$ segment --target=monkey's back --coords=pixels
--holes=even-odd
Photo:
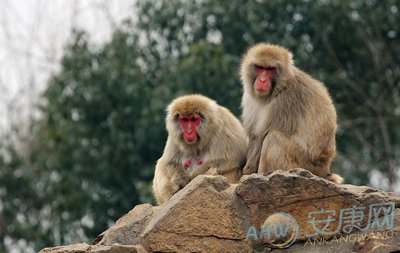
[[[292,84],[292,87],[288,91],[287,99],[292,99],[295,101],[288,101],[287,113],[292,113],[290,116],[295,123],[292,124],[292,137],[294,142],[291,148],[288,152],[292,153],[291,157],[298,167],[306,169],[319,176],[326,177],[330,174],[330,166],[336,151],[335,139],[337,124],[336,122],[337,118],[335,108],[327,89],[322,82],[320,82],[301,70],[295,69],[295,80]],[[299,108],[294,108],[295,105]]]

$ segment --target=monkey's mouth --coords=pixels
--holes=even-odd
[[[255,89],[258,95],[265,96],[269,95],[270,93],[271,88],[267,88],[269,89]]]
[[[184,135],[184,139],[186,143],[191,145],[195,143],[196,143],[197,139],[197,133],[193,131],[194,132],[189,133],[185,132]]]
[[[269,85],[268,87],[262,88],[263,89],[257,88],[256,87],[256,91],[259,93],[264,94],[268,94],[270,89]]]
[[[196,139],[192,140],[189,140],[185,139],[185,142],[189,145],[193,145],[198,141]]]
[[[272,94],[275,87],[277,81],[275,77],[274,77],[270,79],[270,84],[260,89],[258,86],[257,88],[254,80],[254,89],[259,96],[268,96]]]

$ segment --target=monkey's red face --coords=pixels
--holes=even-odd
[[[268,66],[261,66],[255,65],[256,77],[256,78],[253,85],[256,91],[261,94],[264,95],[268,95],[270,92],[271,87],[273,83],[274,78],[276,77],[277,71],[276,67]]]
[[[197,132],[197,128],[200,124],[201,123],[201,119],[200,115],[196,114],[193,114],[189,115],[180,115],[178,119],[181,126],[183,130],[183,136],[185,140],[188,144],[194,144],[197,140],[198,136]]]

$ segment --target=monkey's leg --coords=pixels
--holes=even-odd
[[[340,176],[336,174],[331,173],[330,168],[333,158],[335,155],[335,150],[329,150],[323,149],[318,155],[314,155],[312,158],[307,160],[307,165],[305,165],[305,169],[309,170],[314,174],[318,176],[322,177],[336,183],[340,184],[343,182],[343,178]]]
[[[310,138],[306,138],[307,143],[302,142],[307,135],[303,134],[301,138],[298,137],[293,139],[298,145],[297,154],[302,154],[298,158],[299,163],[299,167],[306,169],[313,173],[313,174],[324,178],[339,184],[342,183],[343,179],[342,177],[336,174],[332,174],[330,169],[332,161],[335,156],[336,151],[335,145],[334,138],[328,134],[322,134],[319,136],[309,134]]]
[[[262,146],[259,166],[258,173],[262,173],[272,172],[278,170],[288,170],[299,167],[297,162],[295,149],[296,150],[298,145],[291,140],[291,138],[278,131],[270,131],[266,136],[263,141]]]

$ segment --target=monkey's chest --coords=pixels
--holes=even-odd
[[[254,132],[252,132],[258,136],[262,135],[266,130],[268,127],[270,120],[269,121],[270,114],[269,110],[267,110],[261,114],[260,113],[258,117],[255,121],[254,119],[253,127],[254,125]]]
[[[198,157],[196,158],[189,158],[184,160],[183,163],[184,168],[190,173],[196,169],[197,167],[201,166],[204,162],[203,158]]]
[[[265,131],[270,120],[269,119],[271,114],[270,111],[270,106],[261,105],[257,103],[253,106],[243,108],[246,109],[244,113],[245,115],[245,119],[248,123],[248,127],[252,133],[253,134],[258,136],[263,134]]]

